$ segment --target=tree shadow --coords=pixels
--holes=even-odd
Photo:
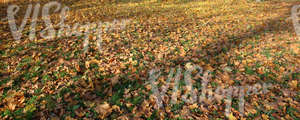
[[[289,17],[289,13],[285,13],[281,15],[283,16],[277,17],[275,18],[267,21],[262,24],[254,26],[254,28],[246,31],[246,32],[241,34],[235,35],[230,35],[225,33],[225,36],[229,36],[227,38],[227,40],[216,40],[216,42],[209,43],[206,47],[204,47],[205,52],[209,57],[209,58],[214,60],[215,61],[217,60],[217,56],[218,56],[223,53],[226,54],[233,49],[239,49],[239,46],[246,40],[254,38],[258,36],[263,36],[270,33],[277,33],[284,32],[288,31],[292,33],[294,30],[292,26],[291,22],[289,22],[285,24],[283,24],[285,20],[281,19],[283,18],[287,18]]]

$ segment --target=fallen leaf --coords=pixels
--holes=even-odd
[[[228,119],[231,120],[237,120],[235,116],[231,113],[232,114],[228,115]]]
[[[15,104],[11,102],[10,101],[7,105],[9,110],[14,111],[16,107],[16,104]]]
[[[298,81],[297,80],[293,80],[289,82],[289,84],[291,87],[292,88],[296,89],[297,87]]]
[[[104,104],[98,105],[97,106],[95,109],[96,112],[99,113],[99,118],[103,119],[107,116],[112,112],[112,109],[110,105],[106,102],[102,103]]]
[[[119,75],[117,75],[112,78],[111,79],[111,85],[113,86],[119,82]]]

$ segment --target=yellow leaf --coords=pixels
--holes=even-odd
[[[269,120],[268,116],[264,114],[262,114],[262,116],[263,120]]]
[[[180,51],[180,56],[183,57],[187,54],[186,53],[185,51],[181,46]]]
[[[115,105],[113,105],[112,108],[115,112],[116,111],[120,112],[121,111],[119,106]]]
[[[9,110],[14,111],[16,107],[16,104],[15,104],[11,102],[8,103],[8,108]]]
[[[191,109],[199,108],[198,107],[197,103],[193,104],[188,107]]]
[[[24,113],[31,112],[35,111],[36,109],[35,105],[33,104],[29,104],[31,105],[27,105],[24,109]]]
[[[229,115],[228,114],[228,119],[231,120],[237,120],[236,117],[234,117],[232,113]]]
[[[298,84],[297,80],[293,80],[289,82],[289,84],[291,87],[292,88],[296,89],[297,88],[297,84]]]

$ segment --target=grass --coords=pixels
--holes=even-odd
[[[49,41],[38,36],[45,23],[40,15],[37,22],[37,39],[32,41],[28,39],[28,34],[24,34],[20,43],[14,41],[7,21],[1,21],[0,50],[0,119],[36,119],[43,118],[112,119],[163,119],[227,119],[224,113],[225,105],[224,100],[220,103],[214,102],[203,107],[189,108],[190,104],[184,102],[180,100],[178,104],[169,105],[168,101],[172,94],[167,92],[168,97],[164,99],[164,110],[156,109],[155,100],[151,91],[147,86],[149,82],[149,71],[154,68],[160,68],[165,72],[158,81],[159,87],[166,85],[168,70],[181,64],[183,69],[185,64],[191,62],[202,67],[205,71],[212,70],[212,79],[209,84],[212,88],[237,85],[244,86],[259,83],[269,82],[277,86],[267,94],[246,96],[248,104],[244,118],[249,119],[269,117],[269,119],[299,119],[299,91],[300,83],[295,81],[299,81],[299,43],[291,20],[286,19],[291,15],[290,10],[293,5],[300,4],[298,1],[267,0],[260,2],[252,0],[172,0],[168,1],[152,0],[128,0],[105,2],[90,0],[70,0],[61,2],[62,6],[67,6],[71,8],[65,23],[72,26],[76,23],[83,25],[89,22],[108,22],[125,19],[130,21],[123,30],[113,30],[102,34],[101,52],[96,46],[96,40],[90,40],[88,54],[83,54],[83,36],[75,36],[56,38]],[[266,101],[274,98],[268,97],[275,95],[275,99],[284,100],[275,107],[268,111],[264,111],[260,105],[252,101]],[[19,22],[23,17],[29,1],[17,1],[8,3],[20,5],[20,10],[16,16]],[[53,13],[50,18],[55,26],[59,22],[58,13]],[[0,4],[1,17],[6,15],[7,4]],[[198,77],[193,85],[197,89],[201,88],[201,81]],[[282,90],[292,91],[297,94],[285,96]],[[49,0],[33,0],[43,6]],[[235,118],[242,119],[237,111],[231,111]],[[238,100],[234,98],[233,108],[238,109]],[[181,76],[180,86],[184,89],[185,84]],[[25,33],[29,32],[30,25],[25,25]],[[229,79],[222,79],[225,72]],[[255,109],[256,113],[251,113],[249,109]],[[112,82],[117,75],[117,83]],[[91,34],[91,39],[97,34]],[[181,94],[186,91],[180,89]],[[24,101],[19,100],[24,97]],[[171,87],[168,91],[172,91]]]

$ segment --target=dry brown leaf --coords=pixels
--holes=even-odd
[[[224,81],[226,83],[233,84],[234,83],[233,79],[231,79],[229,74],[226,72],[225,72],[220,75],[220,76],[223,82]]]
[[[180,49],[180,55],[181,57],[185,57],[186,53],[184,49],[183,48],[182,46]]]
[[[54,120],[60,120],[60,118],[55,116],[56,117],[52,117],[49,119]]]
[[[144,87],[148,90],[151,90],[152,86],[149,84]]]
[[[77,120],[75,119],[70,116],[68,116],[64,119],[67,120]]]
[[[85,114],[85,112],[80,109],[77,109],[75,112],[75,114],[79,117],[83,117]]]
[[[263,120],[269,120],[269,117],[267,115],[263,114],[262,115]]]
[[[117,75],[112,78],[111,79],[111,85],[113,86],[119,82],[119,75]]]
[[[14,102],[9,102],[7,105],[8,109],[12,111],[14,111],[16,107],[16,104],[12,103]]]
[[[85,62],[85,67],[88,68],[89,68],[90,64],[94,64],[93,63],[100,65],[100,61],[99,61],[95,59],[88,61]]]
[[[289,82],[289,84],[291,87],[292,88],[296,89],[297,87],[298,81],[297,80],[293,80]]]
[[[103,119],[112,112],[112,109],[110,105],[106,102],[102,103],[104,104],[98,105],[97,106],[95,109],[96,112],[99,113],[99,118]]]
[[[120,107],[116,105],[113,105],[112,108],[114,111],[121,112]]]
[[[214,69],[215,68],[211,67],[212,66],[208,64],[205,66],[205,70],[213,71]]]
[[[157,56],[158,60],[162,60],[163,58],[163,53],[159,53]]]
[[[193,109],[198,108],[198,106],[196,102],[195,104],[189,105],[189,109]]]

